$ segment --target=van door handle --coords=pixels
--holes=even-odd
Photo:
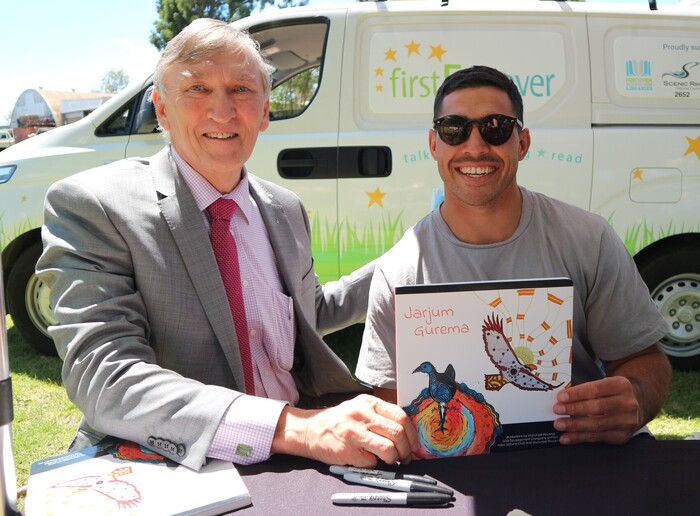
[[[277,167],[279,175],[286,179],[323,179],[373,177],[385,177],[391,175],[392,165],[391,148],[384,146],[330,147],[285,149],[280,152],[277,159]]]
[[[285,149],[278,154],[277,163],[278,174],[285,179],[336,179],[338,166],[338,151],[336,147],[326,147],[322,148],[307,148]]]
[[[363,147],[339,147],[339,167],[338,178],[372,177],[373,178],[390,176],[392,169],[392,161],[391,148],[384,146],[367,146]]]

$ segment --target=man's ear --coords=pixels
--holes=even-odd
[[[266,130],[269,126],[270,122],[269,117],[270,109],[269,111],[270,105],[270,101],[269,96],[265,102],[263,110],[264,111],[263,116],[263,118],[261,122],[260,132],[262,132]]]
[[[519,140],[519,145],[518,160],[521,161],[525,158],[529,150],[530,145],[531,141],[530,136],[529,129],[525,128],[520,131]]]
[[[157,117],[158,123],[164,130],[169,130],[169,126],[167,120],[165,104],[162,98],[155,88],[152,93],[152,101],[154,105],[156,117]]]
[[[430,152],[433,158],[433,159],[437,161],[436,152],[436,138],[437,136],[435,130],[431,128],[428,133],[429,140],[429,144]]]

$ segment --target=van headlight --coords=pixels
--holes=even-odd
[[[7,183],[5,182],[9,181],[17,167],[16,165],[8,165],[4,166],[0,166],[0,184]]]

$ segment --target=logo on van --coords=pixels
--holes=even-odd
[[[410,32],[375,33],[370,40],[369,59],[365,73],[370,117],[379,114],[419,114],[423,116],[431,112],[433,99],[445,78],[464,67],[471,66],[477,56],[465,35],[449,32],[442,34],[418,34]],[[565,62],[563,53],[557,50],[545,59],[536,59],[532,62],[524,63],[520,60],[483,56],[494,50],[479,51],[479,62],[487,62],[509,74],[523,97],[527,98],[529,110],[535,110],[543,105],[561,89],[564,83]],[[545,34],[536,41],[536,47],[559,49],[555,42],[560,42],[558,35]],[[480,41],[477,34],[472,34],[470,38]]]
[[[627,60],[625,64],[626,72],[626,90],[631,91],[651,91],[653,87],[651,67],[651,61],[644,59],[640,60]]]
[[[680,70],[666,72],[662,74],[662,85],[671,89],[674,93],[674,98],[691,98],[691,91],[694,96],[700,88],[700,81],[696,77],[697,75],[693,69],[692,74],[694,78],[691,78],[691,70],[699,65],[700,62],[694,61],[683,64]]]
[[[690,69],[695,67],[700,63],[696,61],[694,62],[690,62],[683,65],[679,71],[669,72],[662,74],[662,77],[669,76],[673,77],[677,79],[687,79],[690,75]]]
[[[393,98],[430,98],[434,97],[442,81],[451,73],[461,68],[459,64],[443,63],[443,57],[449,52],[440,44],[435,45],[419,43],[412,39],[401,47],[389,47],[384,51],[382,63],[373,70],[375,93],[387,93]],[[438,63],[438,71],[428,72],[424,63]]]

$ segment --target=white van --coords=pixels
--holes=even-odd
[[[322,281],[335,279],[388,250],[410,226],[440,202],[440,179],[427,147],[434,93],[446,75],[474,64],[489,64],[511,75],[524,97],[526,126],[532,130],[532,146],[519,171],[519,183],[603,215],[622,237],[672,330],[662,343],[677,368],[700,368],[700,7],[662,6],[656,11],[643,6],[513,0],[481,2],[403,2],[359,3],[323,8],[310,7],[270,11],[235,22],[253,34],[275,71],[270,126],[258,142],[248,169],[298,192],[310,212],[316,269]],[[150,79],[134,84],[83,120],[17,144],[0,155],[0,238],[5,268],[8,308],[18,329],[37,350],[54,351],[44,329],[52,320],[47,291],[32,273],[41,248],[42,203],[48,185],[61,177],[120,158],[153,154],[163,145],[147,98]]]

